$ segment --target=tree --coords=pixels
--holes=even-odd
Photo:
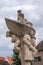
[[[19,53],[14,50],[13,51],[13,65],[21,65],[21,62],[19,58],[18,57]]]

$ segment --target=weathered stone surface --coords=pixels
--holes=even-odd
[[[12,20],[7,18],[5,18],[6,23],[9,30],[9,32],[7,32],[6,36],[9,37],[13,38],[12,39],[12,42],[15,43],[15,49],[18,53],[19,51],[19,57],[21,60],[21,65],[31,65],[31,62],[34,61],[34,56],[37,52],[37,49],[35,47],[35,39],[36,41],[35,35],[36,31],[34,30],[33,25],[32,23],[27,21],[28,20],[24,18],[24,15],[21,11],[20,9],[18,12],[18,16],[17,21]]]
[[[22,35],[26,34],[30,33],[31,29],[32,30],[34,31],[34,35],[36,31],[32,28],[28,26],[25,24],[24,24],[21,22],[14,21],[9,19],[5,18],[7,26],[10,31],[16,35],[20,36],[24,36]]]

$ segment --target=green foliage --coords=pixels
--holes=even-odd
[[[13,58],[14,56],[13,61],[13,65],[21,65],[21,61],[20,60],[18,57],[19,53],[17,53],[14,49],[13,51]]]

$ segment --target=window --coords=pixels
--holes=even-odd
[[[39,56],[37,57],[35,57],[35,61],[41,61],[41,57]]]

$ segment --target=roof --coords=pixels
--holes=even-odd
[[[12,57],[7,56],[9,57],[1,57],[0,55],[0,64],[3,65],[11,65],[13,61],[12,62]]]
[[[36,47],[38,50],[39,51],[43,51],[43,41],[41,41]]]
[[[12,57],[6,57],[5,60],[6,61],[11,65],[12,63]]]
[[[3,59],[5,58],[0,56],[0,60],[5,60]]]

